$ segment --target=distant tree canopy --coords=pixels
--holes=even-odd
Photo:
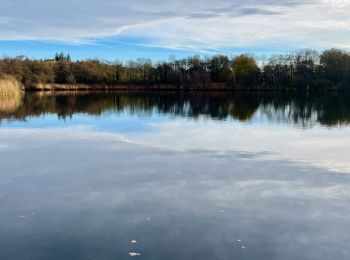
[[[259,85],[261,72],[254,58],[246,55],[241,55],[234,58],[234,59],[232,63],[232,68],[233,78],[235,82],[236,82],[242,86],[254,86]]]
[[[55,56],[55,61],[71,61],[70,55],[69,54],[65,55],[62,51],[61,53],[56,53]]]
[[[329,49],[320,54],[312,50],[305,50],[285,55],[274,55],[266,62],[258,64],[253,56],[244,54],[231,58],[221,55],[204,58],[197,56],[181,59],[170,58],[168,61],[155,63],[146,59],[139,59],[135,61],[109,63],[98,60],[85,60],[72,62],[69,54],[57,53],[52,60],[31,60],[23,56],[12,58],[5,57],[0,60],[0,75],[12,75],[26,87],[30,87],[40,84],[48,84],[52,83],[63,84],[95,84],[116,85],[139,84],[156,85],[163,84],[177,86],[183,88],[204,88],[211,84],[223,84],[228,88],[236,88],[285,89],[290,88],[304,90],[339,88],[350,88],[350,53],[339,49]]]
[[[335,49],[331,49],[326,51],[321,54],[320,59],[320,63],[322,68],[323,76],[335,84],[338,84],[342,82],[349,82],[350,78],[350,58],[349,53],[344,51]]]

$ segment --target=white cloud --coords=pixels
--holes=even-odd
[[[58,40],[79,42],[92,38],[118,35],[147,38],[148,44],[171,48],[197,49],[257,46],[302,47],[311,47],[320,48],[333,46],[338,47],[350,47],[350,2],[339,0],[287,0],[283,1],[271,0],[252,0],[248,1],[236,0],[232,1],[226,0],[211,1],[205,0],[181,0],[177,1],[143,0],[126,1],[114,0],[99,1],[95,0],[64,0],[60,1],[46,0],[32,0],[28,1],[20,0],[0,0],[0,40],[22,40],[26,39],[45,40]]]
[[[108,143],[109,149],[128,149],[133,147],[137,149],[146,149],[168,151],[177,151],[181,152],[198,150],[203,151],[210,151],[224,155],[233,152],[246,153],[249,159],[251,154],[255,161],[287,161],[296,163],[302,166],[311,166],[339,173],[350,173],[349,149],[350,143],[350,128],[329,129],[317,127],[310,129],[296,129],[286,125],[257,125],[237,122],[226,124],[200,118],[195,122],[184,120],[174,120],[151,124],[151,131],[142,132],[116,133],[101,132],[89,127],[79,126],[62,128],[34,129],[0,129],[0,136],[9,143],[15,144],[19,147],[26,147],[32,145],[33,140],[37,142],[55,142],[63,144],[68,141],[76,141]],[[9,148],[10,146],[0,144],[0,150]],[[18,137],[22,140],[19,146],[17,141]]]
[[[150,146],[178,150],[189,150],[193,149],[204,150],[213,150],[224,153],[228,151],[240,151],[254,154],[258,154],[260,159],[267,160],[286,160],[322,168],[332,171],[346,173],[350,173],[350,163],[348,159],[350,140],[349,129],[345,128],[341,128],[338,130],[329,131],[329,129],[316,127],[316,128],[306,130],[302,129],[291,129],[290,126],[276,125],[260,125],[258,126],[235,122],[234,125],[230,124],[219,124],[211,122],[203,122],[201,120],[197,122],[187,122],[182,121],[166,122],[153,125],[153,131],[145,133],[135,133],[127,134],[126,137],[130,142]]]
[[[9,146],[5,144],[0,144],[0,150],[3,150],[8,149]]]

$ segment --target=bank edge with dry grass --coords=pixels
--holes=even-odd
[[[14,77],[8,76],[4,76],[0,77],[0,112],[5,113],[7,113],[15,111],[22,103],[24,89],[21,83],[18,82]]]
[[[13,97],[21,97],[23,94],[24,89],[21,83],[14,78],[15,77],[5,75],[0,77],[0,96]]]
[[[121,84],[117,85],[97,84],[64,84],[48,83],[42,84],[41,82],[30,87],[26,87],[26,90],[31,91],[111,91],[116,90],[135,91],[133,90],[142,91],[184,91],[188,90],[191,91],[218,91],[241,90],[264,90],[268,89],[258,86],[246,87],[242,88],[237,86],[233,87],[227,84],[223,83],[209,83],[204,85],[188,86],[182,86],[167,84]]]

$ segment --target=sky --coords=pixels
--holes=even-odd
[[[251,53],[263,57],[275,53],[283,53],[305,48],[320,50],[335,47],[350,50],[350,0],[218,0],[214,1],[204,0],[122,0],[0,0],[0,55],[14,56],[23,54],[31,58],[51,58],[58,51],[68,52],[75,59],[97,58],[112,61],[134,59],[139,57],[157,60],[166,59],[170,56],[183,57],[191,55],[210,55],[221,54],[232,55],[240,53]]]

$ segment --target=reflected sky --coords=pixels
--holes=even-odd
[[[20,106],[10,112],[2,111],[0,130],[0,203],[2,207],[0,214],[0,259],[131,259],[130,253],[139,253],[135,258],[143,259],[349,259],[350,219],[350,165],[348,161],[350,138],[350,128],[345,124],[344,113],[324,125],[318,116],[299,121],[277,120],[266,113],[261,103],[250,117],[246,117],[248,109],[222,119],[226,112],[216,99],[209,106],[207,101],[194,109],[197,97],[190,97],[191,114],[201,111],[196,117],[161,104],[170,102],[168,98],[146,109],[143,101],[131,99],[123,109],[115,106],[103,109],[106,104],[96,97],[86,107],[72,97],[70,107],[45,98],[31,108],[34,103]]]

